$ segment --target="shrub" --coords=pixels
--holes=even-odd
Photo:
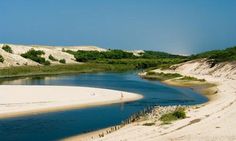
[[[58,61],[58,59],[57,59],[50,54],[49,57],[50,60],[54,61]]]
[[[30,50],[27,52],[23,54],[21,54],[22,57],[30,59],[41,64],[45,65],[49,65],[50,62],[45,60],[46,59],[40,56],[45,54],[45,52],[44,51],[31,49],[32,50]]]
[[[160,120],[165,124],[168,124],[172,122],[170,121],[179,120],[177,119],[182,119],[186,118],[186,114],[184,108],[177,108],[174,112],[168,113],[161,116]]]
[[[59,62],[63,64],[67,63],[66,62],[66,60],[64,59],[60,59]]]
[[[8,45],[3,45],[2,49],[7,52],[9,53],[13,53],[13,52],[10,46]]]
[[[186,118],[186,114],[185,114],[184,110],[177,110],[172,114],[178,119],[182,119]]]
[[[174,113],[170,113],[162,115],[160,119],[164,124],[167,124],[172,123],[170,122],[178,119],[172,114]]]
[[[4,59],[2,55],[0,55],[0,62],[3,63],[4,61]]]
[[[147,126],[152,126],[156,124],[153,122],[149,123],[145,123],[142,125]]]
[[[50,65],[52,63],[50,61],[46,60],[44,64],[45,65]]]
[[[176,78],[181,77],[182,77],[182,75],[177,73],[167,73],[159,72],[161,73],[149,71],[146,76],[143,76],[145,77],[143,78],[156,80],[163,81]]]
[[[147,74],[148,75],[155,75],[156,73],[152,71],[148,71]]]
[[[207,80],[203,79],[199,79],[194,77],[189,76],[185,76],[180,79],[181,80],[185,80],[192,81],[196,81],[205,82]]]

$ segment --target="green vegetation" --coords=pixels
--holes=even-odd
[[[66,60],[64,59],[60,59],[59,62],[63,64],[67,63],[66,62]]]
[[[207,80],[203,79],[199,79],[194,77],[189,76],[185,76],[181,78],[178,80],[183,80],[192,81],[196,81],[205,82]]]
[[[48,66],[52,63],[50,61],[46,60],[44,63],[44,65]]]
[[[164,124],[169,124],[173,121],[180,119],[182,119],[186,118],[186,116],[185,109],[183,108],[178,108],[173,112],[162,115],[160,119],[163,123]]]
[[[153,122],[148,122],[150,123],[145,123],[142,125],[147,126],[152,126],[156,124]]]
[[[195,55],[189,57],[171,54],[163,52],[153,51],[145,51],[144,53],[140,53],[140,56],[136,56],[132,53],[120,50],[109,50],[105,52],[91,51],[75,51],[67,50],[63,48],[62,51],[74,55],[76,61],[81,62],[87,62],[83,65],[68,65],[68,70],[65,65],[57,66],[47,66],[46,65],[51,65],[50,61],[59,61],[62,65],[66,63],[65,59],[60,60],[51,55],[48,56],[49,61],[42,57],[45,53],[40,50],[36,50],[32,49],[25,53],[20,56],[27,58],[46,66],[41,68],[38,71],[38,67],[34,67],[26,66],[30,68],[28,69],[24,67],[20,68],[13,68],[16,70],[9,71],[11,69],[7,68],[6,69],[10,72],[9,75],[14,74],[18,74],[18,70],[20,75],[24,74],[23,71],[25,71],[26,75],[30,73],[31,74],[49,73],[49,74],[65,72],[81,72],[81,68],[83,68],[86,66],[90,66],[91,71],[93,72],[93,70],[106,71],[111,71],[109,70],[116,71],[124,70],[145,69],[149,70],[158,68],[163,69],[169,68],[172,65],[184,62],[189,60],[201,58],[207,58],[211,60],[213,65],[220,62],[227,61],[232,61],[236,60],[236,47],[232,47],[234,48],[230,48],[223,50],[219,50],[211,51]],[[169,74],[148,72],[144,78],[152,79],[156,79],[162,81],[170,79],[178,78],[178,80],[183,80],[198,81],[202,82],[206,80],[185,76],[178,74]],[[1,48],[10,53],[12,52],[11,46],[5,45]],[[4,57],[0,56],[0,62],[4,62]],[[90,71],[89,69],[84,69],[88,72]],[[30,69],[33,72],[29,72]]]
[[[177,55],[175,55],[163,52],[155,51],[145,51],[142,55],[141,53],[141,58],[145,58],[149,59],[153,58],[151,59],[155,58],[157,59],[160,58],[173,58],[171,59],[176,58],[186,59],[188,57]]]
[[[82,51],[78,50],[77,52],[69,50],[66,50],[68,51],[64,51],[71,54],[73,54],[76,59],[76,61],[83,62],[87,62],[93,60],[110,59],[120,59],[135,58],[135,56],[131,53],[120,50],[110,50],[105,52],[91,51]]]
[[[87,63],[85,64],[71,64],[61,65],[41,66],[21,66],[5,68],[0,69],[0,77],[3,78],[9,77],[26,76],[48,75],[57,74],[61,74],[80,73],[101,72],[118,72],[132,70],[136,67],[130,65],[130,66],[125,65],[121,64],[112,64],[114,65],[106,64]]]
[[[181,58],[153,58],[153,59],[134,56],[132,53],[125,52],[120,50],[111,50],[106,52],[88,51],[76,51],[76,52],[64,49],[63,51],[74,55],[77,61],[83,61],[87,63],[83,64],[70,64],[66,65],[44,66],[22,66],[9,68],[5,68],[0,70],[0,77],[23,76],[34,75],[49,74],[72,73],[90,72],[105,71],[123,71],[139,69],[148,68],[153,68],[160,67],[164,64],[169,66],[174,64],[183,62],[185,60]],[[46,54],[42,51],[32,49],[27,52],[21,55],[22,57],[27,58],[44,65],[50,65],[50,62],[45,60],[46,59],[40,56]],[[67,62],[64,58],[58,61],[63,64]],[[48,57],[52,61],[57,59],[51,55]]]
[[[180,74],[176,73],[162,73],[164,72],[159,73],[151,71],[147,72],[147,75],[143,77],[149,79],[153,79],[163,81],[176,78],[180,77],[184,77]]]
[[[184,76],[180,74],[176,73],[166,73],[160,72],[160,73],[152,71],[147,71],[146,75],[141,77],[144,77],[142,78],[149,79],[163,81],[171,79],[180,80],[190,81],[194,81],[205,82],[205,79],[199,79],[194,77],[188,76]]]
[[[106,64],[119,64],[130,65],[135,66],[136,69],[143,69],[152,67],[153,68],[158,68],[162,67],[162,64],[166,64],[166,65],[168,64],[169,66],[174,64],[182,62],[184,60],[178,59],[167,59],[169,58],[163,59],[144,59],[140,58],[142,59],[136,58],[138,59],[108,59],[98,60],[90,61],[90,62]]]
[[[222,50],[214,50],[202,53],[196,55],[192,55],[190,58],[191,60],[196,59],[203,58],[207,58],[214,61],[212,62],[213,64],[227,61],[236,61],[236,45],[235,47],[229,48]]]
[[[3,63],[4,61],[4,59],[2,55],[0,55],[0,62]]]
[[[7,52],[9,53],[13,53],[13,51],[9,45],[3,45],[2,49]]]
[[[46,65],[50,65],[50,62],[48,61],[46,61],[46,59],[40,56],[45,54],[45,52],[44,51],[31,49],[32,50],[30,50],[27,52],[23,54],[21,54],[22,57],[30,59],[41,64]]]
[[[50,60],[53,61],[58,61],[58,59],[57,59],[50,54],[49,57]]]
[[[172,65],[178,63],[180,63],[186,60],[186,57],[184,57],[176,55],[172,55],[167,53],[163,53],[151,51],[148,51],[138,56],[133,55],[133,53],[127,52],[120,50],[110,50],[105,52],[91,51],[77,51],[65,50],[63,51],[72,54],[76,59],[76,61],[83,62],[101,63],[104,64],[120,64],[133,65],[138,69],[154,67],[163,68],[167,68]],[[175,56],[177,58],[172,58]]]
[[[77,61],[81,60],[82,62],[85,61],[93,60],[104,59],[127,59],[127,58],[132,59],[141,58],[148,59],[152,59],[169,58],[185,58],[187,57],[176,55],[174,55],[162,52],[154,51],[146,51],[138,56],[133,55],[133,53],[120,50],[109,50],[104,52],[94,51],[82,51],[78,50],[78,51],[65,50],[63,51],[72,54],[78,59]]]

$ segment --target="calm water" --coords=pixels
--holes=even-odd
[[[168,86],[155,81],[144,80],[138,77],[135,72],[128,72],[126,73],[99,73],[93,74],[71,75],[44,77],[38,77],[23,79],[3,81],[2,84],[27,85],[58,85],[81,86],[87,86],[120,90],[139,93],[145,97],[138,101],[120,104],[116,104],[105,106],[58,112],[22,117],[5,119],[0,119],[0,141],[8,140],[27,141],[56,140],[79,134],[86,132],[103,128],[118,124],[133,114],[143,109],[148,106],[157,105],[189,105],[203,103],[208,99],[204,97],[188,88],[183,88]]]

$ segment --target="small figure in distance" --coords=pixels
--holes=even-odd
[[[122,100],[124,96],[122,92],[121,93],[121,100]]]

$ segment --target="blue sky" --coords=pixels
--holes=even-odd
[[[0,43],[30,44],[57,45],[94,45],[106,48],[111,48],[132,50],[133,49],[155,50],[181,54],[189,54],[196,53],[208,50],[225,48],[236,45],[236,0],[0,0]]]

